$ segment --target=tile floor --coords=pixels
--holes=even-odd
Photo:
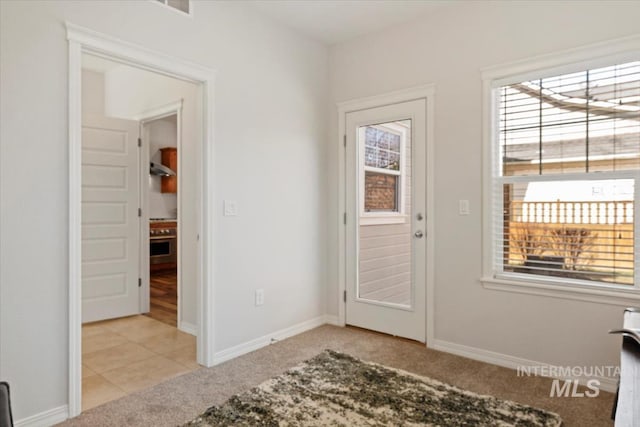
[[[86,410],[121,397],[138,390],[152,386],[170,378],[198,369],[196,361],[196,338],[157,320],[141,315],[86,324],[82,329],[82,411]]]

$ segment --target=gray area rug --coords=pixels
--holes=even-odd
[[[268,381],[244,393],[234,396],[222,405],[212,407],[184,426],[295,426],[302,425],[325,426],[383,426],[387,425],[424,426],[559,426],[563,423],[557,414],[513,402],[480,395],[451,386],[429,378],[363,361],[343,353],[327,350],[317,356]]]

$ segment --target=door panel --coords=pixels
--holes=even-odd
[[[83,116],[82,141],[82,322],[88,322],[139,314],[138,293],[140,228],[138,212],[140,192],[138,134],[139,122],[91,115]]]
[[[346,323],[424,342],[426,333],[425,316],[425,280],[426,248],[424,235],[426,227],[425,156],[425,128],[426,104],[425,99],[347,113],[346,117],[347,141],[347,216],[354,219],[347,222],[347,288]]]

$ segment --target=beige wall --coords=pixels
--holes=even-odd
[[[221,351],[324,315],[326,237],[326,144],[328,73],[327,48],[257,14],[239,2],[197,1],[194,16],[188,17],[149,1],[2,1],[0,7],[0,196],[0,378],[11,382],[14,417],[18,420],[65,406],[68,401],[68,179],[68,44],[65,31],[66,21],[216,70],[214,109],[214,207],[214,254],[207,260],[214,273],[215,313],[215,352]],[[224,198],[238,201],[239,216],[222,217]],[[255,307],[254,289],[265,289],[265,305]]]

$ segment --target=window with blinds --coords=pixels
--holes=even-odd
[[[640,168],[640,60],[566,74],[539,78],[494,88],[498,110],[494,139],[496,157],[494,166],[493,199],[494,266],[496,274],[545,276],[566,281],[581,281],[633,286],[635,274],[635,251],[639,245],[635,231],[637,206],[636,198]]]

